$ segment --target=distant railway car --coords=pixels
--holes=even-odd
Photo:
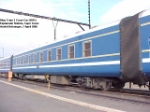
[[[107,25],[98,27],[75,35],[67,39],[56,41],[47,45],[17,54],[13,55],[12,60],[12,70],[15,75],[24,77],[24,76],[33,74],[42,75],[49,77],[52,83],[64,84],[68,84],[72,82],[76,82],[80,85],[84,87],[93,88],[102,88],[106,90],[113,86],[115,88],[119,89],[123,87],[125,82],[132,82],[139,85],[145,85],[150,79],[150,10],[147,10],[130,17],[125,18],[120,21],[115,22]]]
[[[6,77],[11,68],[10,67],[11,61],[10,63],[11,59],[10,57],[6,57],[8,58],[4,58],[0,59],[0,75],[5,75]]]

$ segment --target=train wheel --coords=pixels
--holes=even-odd
[[[14,74],[14,77],[19,79],[19,74]]]
[[[112,83],[110,82],[103,82],[103,86],[102,87],[104,91],[106,91],[110,90],[110,89],[112,85]]]
[[[113,86],[115,90],[120,91],[121,88],[122,90],[125,85],[125,83],[115,83],[117,84],[113,83],[112,86]]]
[[[26,75],[22,75],[22,80],[26,80]]]

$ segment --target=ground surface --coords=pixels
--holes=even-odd
[[[126,101],[116,100],[105,98],[90,96],[82,94],[75,93],[74,91],[70,92],[61,90],[53,89],[48,89],[48,88],[35,85],[32,85],[19,82],[13,81],[10,83],[4,83],[4,81],[7,82],[7,80],[3,78],[0,78],[0,112],[98,112],[113,111],[110,109],[115,109],[115,111],[121,110],[119,111],[138,112],[150,112],[150,105],[145,105],[138,103],[128,102]],[[98,108],[101,107],[101,111],[97,109],[93,109],[97,104]],[[83,102],[90,104],[86,106],[81,104],[83,103]],[[9,84],[19,85],[19,87],[14,86]],[[22,87],[24,87],[30,89],[30,90],[23,89]],[[41,93],[36,93],[36,91],[40,92]],[[55,96],[52,95],[57,95]],[[78,101],[76,102],[73,101]]]

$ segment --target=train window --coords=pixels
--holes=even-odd
[[[21,56],[19,59],[19,64],[21,64]]]
[[[24,64],[26,64],[26,56],[24,56]]]
[[[73,59],[74,57],[74,45],[70,45],[68,51],[68,57],[69,59]]]
[[[20,64],[22,64],[21,61],[22,63],[22,58],[20,56]]]
[[[51,61],[52,53],[51,55],[51,50],[49,50],[47,54],[47,61]]]
[[[60,60],[61,60],[61,55],[62,53],[61,48],[57,48],[57,58],[55,59]]]
[[[40,55],[40,62],[43,62],[43,52],[41,52]]]
[[[18,65],[18,58],[16,58],[16,65]]]
[[[2,60],[1,66],[3,67],[3,62]]]
[[[21,64],[23,64],[23,56],[21,59]]]
[[[34,56],[34,63],[36,63],[36,54],[32,55]]]
[[[4,66],[6,66],[6,61],[4,61]]]
[[[86,57],[91,56],[91,41],[85,41],[83,45],[83,56]]]
[[[28,63],[31,63],[31,57],[32,56],[28,55]]]

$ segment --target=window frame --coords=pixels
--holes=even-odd
[[[56,60],[62,60],[62,47],[58,47],[56,50]],[[58,59],[58,52],[59,48],[61,51],[61,55],[60,53],[61,57],[60,55],[61,59]]]
[[[16,58],[16,65],[18,65],[18,58]]]
[[[19,63],[21,66],[21,60],[22,60],[20,56],[19,59],[20,60]]]
[[[33,63],[36,63],[37,61],[37,54],[35,53],[33,53]]]
[[[83,57],[91,57],[92,55],[92,41],[90,40],[86,40],[88,41],[84,41],[82,45],[82,51]],[[85,43],[90,43],[90,56],[85,56]]]
[[[40,52],[39,53],[39,62],[41,62],[42,64],[43,60],[43,51],[42,51]],[[41,52],[42,54],[42,62],[41,59]]]
[[[75,44],[72,44],[68,45],[68,59],[74,59],[75,57]],[[73,58],[70,58],[70,47],[73,46],[74,48],[73,54],[74,52]]]
[[[24,58],[23,63],[26,64],[26,56],[24,56]]]
[[[47,51],[47,60],[48,62],[52,61],[52,50],[50,49],[48,50]],[[51,52],[50,58],[51,57],[49,61],[49,52]]]
[[[32,63],[31,62],[31,55],[28,55],[28,64]]]
[[[5,66],[5,59],[4,61],[4,68]]]
[[[25,64],[22,62],[24,62],[23,58],[24,59],[23,55],[21,58],[21,64]]]

